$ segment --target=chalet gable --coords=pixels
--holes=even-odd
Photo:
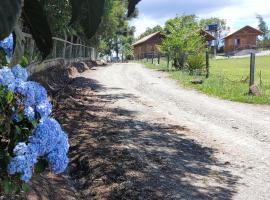
[[[235,37],[245,35],[254,35],[258,36],[263,34],[263,32],[250,26],[246,26],[233,33],[226,36],[224,39],[231,37]]]

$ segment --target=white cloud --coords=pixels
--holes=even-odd
[[[140,15],[139,18],[135,19],[130,22],[130,26],[131,25],[136,27],[136,31],[135,36],[136,37],[143,33],[146,29],[147,27],[152,28],[157,25],[162,25],[163,27],[165,20],[166,22],[167,18],[159,19],[154,19],[145,15]]]
[[[214,17],[218,17],[226,20],[229,27],[230,26],[232,31],[236,30],[246,25],[250,25],[256,28],[258,23],[256,18],[256,14],[262,15],[269,26],[270,26],[270,3],[265,0],[245,0],[231,1],[229,0],[225,1],[221,0],[217,1],[209,0],[189,0],[186,4],[186,1],[176,0],[142,0],[139,6],[140,15],[137,19],[133,20],[131,24],[136,26],[137,30],[136,32],[136,36],[144,32],[147,27],[152,27],[156,25],[163,25],[167,19],[171,18],[179,14],[195,14],[201,18]]]

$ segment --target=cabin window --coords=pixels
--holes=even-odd
[[[234,41],[234,45],[237,46],[239,46],[241,44],[240,39],[235,39]]]

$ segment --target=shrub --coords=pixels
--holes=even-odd
[[[202,70],[205,65],[205,58],[203,54],[194,55],[196,54],[192,55],[190,55],[188,56],[186,66],[188,70],[191,74],[196,70]]]
[[[48,167],[52,172],[57,174],[63,172],[67,166],[68,162],[67,153],[69,148],[67,135],[64,132],[57,121],[50,117],[52,110],[52,106],[47,97],[47,92],[42,86],[35,82],[27,81],[28,75],[26,70],[19,65],[15,65],[12,69],[5,67],[0,70],[0,110],[1,114],[0,119],[0,172],[1,190],[8,192],[20,191],[26,188],[26,184],[31,178],[33,173],[41,173]]]

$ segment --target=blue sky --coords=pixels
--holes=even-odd
[[[257,28],[258,23],[256,18],[256,14],[259,14],[263,16],[269,27],[270,27],[270,5],[269,1],[263,0],[190,0],[186,1],[182,0],[143,0],[139,3],[138,8],[140,13],[138,18],[130,22],[132,23],[130,24],[136,26],[136,36],[144,32],[147,27],[152,27],[156,25],[163,25],[167,19],[175,17],[176,15],[187,14],[196,14],[199,18],[218,17],[226,20],[229,27],[230,27],[232,32],[246,25],[250,25]]]

